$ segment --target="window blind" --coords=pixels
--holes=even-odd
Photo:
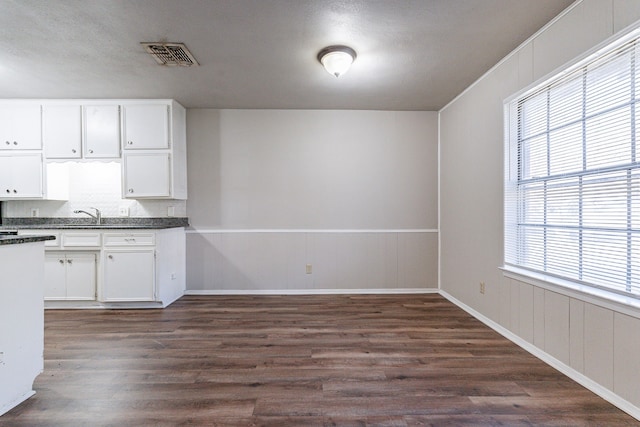
[[[640,293],[640,145],[637,141],[640,131],[640,41],[636,38],[601,52],[598,56],[549,81],[545,85],[510,102],[507,106],[507,142],[505,196],[505,264],[523,268],[638,298]]]

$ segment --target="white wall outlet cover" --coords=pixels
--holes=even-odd
[[[121,207],[119,207],[119,215],[122,216],[129,216],[129,207],[123,206]]]
[[[39,217],[39,209],[37,208],[31,208],[31,217]]]
[[[170,217],[174,217],[175,215],[175,206],[169,206],[167,209],[167,215]]]

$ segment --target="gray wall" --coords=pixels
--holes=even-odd
[[[440,112],[441,182],[441,287],[443,291],[482,315],[505,328],[580,374],[635,406],[636,416],[640,411],[640,310],[628,309],[621,305],[564,291],[546,283],[505,276],[499,268],[503,262],[503,104],[503,100],[587,51],[640,18],[640,2],[636,0],[586,0],[577,3],[563,16],[511,55]],[[479,293],[479,282],[486,282],[486,294]]]
[[[438,192],[437,112],[417,112],[297,110],[228,110],[190,109],[187,114],[189,189],[187,210],[192,228],[187,235],[188,289],[192,292],[319,292],[331,290],[385,290],[437,288]],[[305,273],[307,264],[311,264],[312,274]]]

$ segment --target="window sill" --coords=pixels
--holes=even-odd
[[[640,300],[635,298],[628,297],[612,292],[583,285],[544,274],[530,271],[511,266],[501,266],[500,269],[506,277],[551,291],[576,299],[640,319]]]

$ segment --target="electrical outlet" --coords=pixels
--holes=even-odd
[[[481,294],[485,294],[485,282],[480,282],[480,292]]]
[[[124,217],[128,217],[129,215],[129,207],[124,206],[120,206],[122,207],[119,207],[119,216]]]
[[[167,215],[170,217],[175,217],[176,213],[175,212],[176,209],[175,206],[169,206],[167,210]]]
[[[39,209],[37,208],[31,208],[31,217],[39,217]]]
[[[175,280],[176,278],[176,273],[171,273],[170,276],[171,280]]]
[[[306,267],[306,274],[312,274],[312,266],[311,264],[307,264]]]

